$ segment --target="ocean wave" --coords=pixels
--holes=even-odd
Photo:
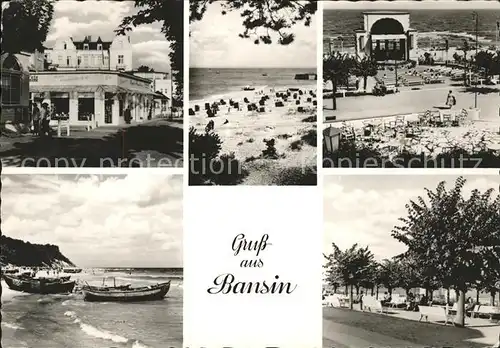
[[[106,340],[110,340],[116,343],[127,343],[128,339],[124,337],[120,336],[104,330],[101,330],[88,324],[82,323],[80,321],[80,327],[83,332],[90,336],[103,339]]]
[[[88,305],[85,302],[81,301],[70,300],[66,300],[62,302],[62,306],[66,306],[71,305],[73,306],[84,307]]]
[[[65,311],[64,315],[74,319],[72,323],[79,324],[81,330],[86,334],[93,337],[98,338],[105,340],[109,340],[116,343],[125,343],[129,342],[129,339],[118,335],[108,331],[99,329],[89,324],[83,323],[77,316],[75,312],[71,311]],[[138,348],[142,346],[137,346]]]
[[[3,322],[3,320],[1,324],[6,327],[14,330],[23,330],[24,328],[15,324],[7,322]]]
[[[138,341],[134,341],[133,345],[132,343],[132,348],[149,348],[149,346],[147,346],[142,343]]]

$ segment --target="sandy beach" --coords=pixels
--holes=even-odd
[[[222,140],[221,154],[234,153],[236,159],[243,163],[243,169],[250,173],[245,179],[245,184],[271,184],[276,179],[276,175],[284,168],[312,166],[316,166],[316,85],[296,86],[288,88],[274,88],[266,86],[256,87],[254,91],[240,91],[189,102],[192,110],[190,124],[199,133],[205,132],[208,122],[213,121],[213,130]],[[273,159],[262,157],[262,151],[266,149],[266,141],[274,139],[278,157]],[[210,104],[217,103],[219,110],[215,116],[209,117],[205,108],[206,103]],[[256,105],[257,110],[250,110],[252,104]]]

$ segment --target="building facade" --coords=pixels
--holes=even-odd
[[[147,79],[151,81],[151,86],[152,91],[159,93],[155,99],[155,110],[156,114],[165,114],[170,113],[172,105],[172,81],[169,73],[163,72],[154,72],[156,71],[144,72],[134,71],[134,75]]]
[[[1,117],[0,122],[2,125],[8,123],[13,123],[17,124],[29,122],[30,114],[29,110],[30,104],[29,94],[30,90],[29,81],[29,72],[28,67],[30,63],[30,55],[25,53],[13,54],[5,53],[1,55],[0,63],[1,83]]]
[[[417,45],[417,31],[410,28],[410,15],[408,12],[394,11],[375,11],[373,12],[364,12],[364,29],[356,31],[356,54],[360,57],[370,57],[377,61],[406,61],[411,59],[418,60]]]
[[[32,102],[37,104],[48,103],[53,116],[68,115],[70,125],[76,125],[87,126],[90,120],[95,120],[94,127],[111,125],[115,126],[125,124],[125,110],[130,107],[131,121],[139,123],[153,116],[154,108],[153,98],[155,94],[150,88],[150,81],[127,73],[116,71],[88,70],[78,70],[74,71],[48,71],[30,74],[30,88]]]
[[[107,70],[132,71],[132,47],[129,36],[121,35],[116,37],[111,41],[103,41],[100,36],[94,41],[91,36],[87,36],[81,41],[77,41],[70,37],[58,40],[53,47],[45,50],[45,57],[49,66],[57,70]]]

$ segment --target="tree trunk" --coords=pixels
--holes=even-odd
[[[333,107],[332,105],[333,110],[336,110],[337,107],[336,100],[337,85],[335,81],[332,80],[332,97]]]
[[[480,303],[479,296],[480,298],[480,293],[479,289],[476,289],[476,304],[479,304]]]
[[[392,288],[390,287],[389,286],[388,291],[389,295],[392,296]]]
[[[457,302],[459,301],[460,291],[456,289],[455,290],[455,301]]]
[[[371,296],[375,295],[374,294],[374,287],[372,287],[371,290]]]
[[[356,285],[355,287],[356,291],[356,296],[359,296],[360,287]]]
[[[348,289],[348,285],[345,285],[345,293],[347,296],[349,292]]]
[[[364,76],[364,79],[363,88],[366,94],[367,83],[367,80],[368,76]]]
[[[463,291],[459,291],[458,301],[457,306],[457,313],[455,317],[455,322],[454,320],[455,325],[463,327],[465,323],[465,292]]]
[[[351,285],[350,288],[349,295],[350,309],[353,310],[353,285]]]
[[[450,304],[450,290],[451,289],[447,288],[446,297],[446,303],[449,304]]]
[[[379,291],[379,287],[377,284],[376,289],[376,298],[378,301]]]
[[[496,292],[495,290],[491,290],[490,293],[490,306],[495,306],[495,300]]]
[[[427,288],[425,288],[425,297],[428,298],[429,298],[429,289]]]

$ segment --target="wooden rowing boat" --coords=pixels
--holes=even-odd
[[[44,278],[30,278],[21,278],[9,275],[3,275],[4,280],[10,289],[23,292],[38,294],[55,294],[68,293],[72,292],[75,285],[75,281],[64,280],[58,279],[57,280]]]
[[[118,289],[114,287],[102,288],[98,290],[87,287],[82,288],[84,295],[84,301],[118,302],[133,302],[144,301],[159,300],[163,299],[170,289],[170,281],[167,282],[145,287],[122,289]]]

